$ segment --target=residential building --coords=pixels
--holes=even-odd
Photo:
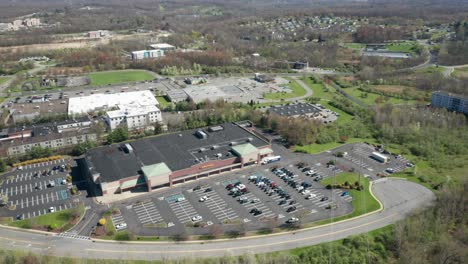
[[[259,164],[263,158],[273,154],[270,142],[264,137],[257,133],[250,122],[228,123],[216,126],[190,130],[143,139],[123,144],[116,144],[97,148],[89,151],[86,155],[83,169],[95,184],[99,185],[104,196],[128,191],[138,187],[145,187],[148,191],[165,186],[171,186],[188,181],[211,176]]]
[[[39,146],[44,148],[61,149],[70,148],[77,144],[88,141],[97,141],[97,135],[92,129],[92,121],[81,119],[79,120],[71,120],[58,123],[52,123],[26,127],[19,127],[3,129],[0,133],[0,156],[7,157],[21,156],[26,154],[34,147],[38,147]]]
[[[19,122],[32,121],[40,116],[44,117],[60,115],[62,114],[65,115],[67,114],[68,104],[68,99],[58,100],[45,100],[44,97],[38,97],[34,99],[34,101],[32,97],[30,103],[15,103],[10,105],[8,110],[9,116],[9,120],[15,124]]]
[[[432,97],[431,104],[434,107],[445,108],[450,111],[460,112],[461,113],[468,114],[468,96],[460,95],[455,94],[442,91],[437,91],[432,93]]]
[[[119,127],[125,127],[130,130],[141,129],[152,126],[156,123],[162,123],[162,117],[161,112],[158,107],[151,105],[139,108],[121,109],[122,110],[108,111],[106,114],[106,121],[110,128],[112,130]]]
[[[131,52],[132,60],[140,60],[145,59],[156,58],[164,56],[164,50],[158,49],[154,49],[152,50],[145,50],[135,51]]]
[[[176,49],[176,47],[172,45],[165,43],[160,43],[156,44],[151,44],[150,47],[151,49],[162,50],[165,52],[170,51],[175,51]]]

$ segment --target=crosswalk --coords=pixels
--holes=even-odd
[[[219,194],[212,190],[207,192],[206,193],[205,188],[202,188],[193,192],[198,195],[199,198],[205,196],[209,197],[208,198],[207,200],[203,202],[210,210],[214,215],[215,217],[221,221],[228,220],[232,220],[238,218],[238,216],[232,208],[228,206],[228,205],[225,200],[222,199],[219,195]]]
[[[132,207],[135,212],[136,213],[139,220],[142,224],[154,224],[163,222],[163,218],[161,216],[154,203],[154,202],[150,201],[146,201],[144,202],[138,203],[133,205]]]
[[[57,234],[57,236],[62,237],[72,238],[76,239],[87,240],[91,240],[91,238],[87,236],[84,236],[80,235],[75,231],[71,231],[73,232],[64,232]]]
[[[188,201],[189,200],[185,199],[183,201],[171,200],[165,200],[168,202],[171,209],[174,213],[179,221],[179,222],[184,223],[192,222],[192,218],[195,216],[199,215],[195,209],[193,207]]]

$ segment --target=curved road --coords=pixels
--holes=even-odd
[[[284,250],[332,241],[363,233],[386,226],[402,219],[410,213],[430,204],[435,198],[434,193],[422,186],[408,181],[393,179],[374,183],[373,191],[377,198],[383,203],[384,207],[382,211],[346,221],[295,232],[266,236],[214,241],[194,242],[155,242],[151,243],[137,242],[131,242],[123,243],[115,242],[93,241],[34,233],[4,228],[0,229],[0,247],[4,249],[25,250],[37,253],[82,258],[105,259],[143,259],[147,260],[177,258],[194,258],[261,253]]]

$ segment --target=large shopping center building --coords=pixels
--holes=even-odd
[[[103,196],[127,191],[137,188],[144,188],[150,191],[154,189],[214,175],[258,164],[265,157],[273,153],[269,140],[257,132],[249,121],[235,123],[227,123],[215,126],[152,137],[131,142],[99,147],[88,152],[85,157],[84,168],[95,183],[100,186]]]

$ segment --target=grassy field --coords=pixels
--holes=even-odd
[[[0,77],[0,85],[6,82],[11,78],[9,77]]]
[[[460,78],[468,78],[468,67],[464,67],[462,68],[456,68],[452,74],[453,77]]]
[[[348,191],[353,198],[352,203],[353,208],[353,212],[347,215],[334,218],[333,221],[338,221],[350,218],[371,212],[379,209],[380,207],[378,202],[371,194],[369,188],[370,183],[368,179],[355,173],[345,173],[338,174],[335,178],[331,177],[323,180],[320,182],[324,185],[332,184],[345,184],[347,181],[350,185],[354,185],[354,183],[359,181],[360,177],[360,183],[365,189],[360,191],[353,189],[345,189],[342,191]],[[332,220],[326,220],[325,221],[321,221],[318,223],[326,223]]]
[[[366,45],[361,43],[343,43],[343,46],[350,49],[354,49],[359,50],[365,48]]]
[[[400,52],[412,53],[417,46],[417,43],[413,42],[403,42],[399,43],[391,43],[386,45],[386,47],[389,51]]]
[[[341,115],[338,119],[338,122],[345,123],[352,122],[353,116],[350,115],[341,110],[334,107],[328,103],[333,99],[334,96],[343,96],[337,93],[335,89],[331,86],[318,83],[308,77],[300,79],[312,89],[313,93],[312,97],[320,98],[321,99],[319,103],[325,107]]]
[[[346,88],[344,91],[351,96],[367,105],[373,105],[378,104],[377,101],[382,101],[379,103],[401,104],[408,103],[415,103],[415,101],[413,100],[406,100],[398,98],[390,97],[377,94],[368,92],[364,92],[359,90],[358,87],[353,87],[351,88]]]
[[[75,209],[68,209],[53,213],[50,213],[33,218],[16,221],[9,223],[8,225],[16,227],[28,229],[36,227],[40,227],[53,230],[60,229],[68,229],[71,227],[70,223],[73,219],[73,213],[78,212],[80,217],[84,212],[84,206],[79,206]]]
[[[131,82],[153,80],[154,76],[149,73],[145,71],[135,70],[125,70],[121,71],[98,72],[89,74],[88,76],[91,80],[91,85],[99,86],[104,85]]]
[[[287,79],[291,82],[287,86],[293,91],[288,93],[282,92],[268,93],[264,95],[264,99],[277,100],[286,99],[303,96],[305,95],[307,91],[300,85],[295,81],[291,79]]]
[[[168,101],[164,96],[157,96],[156,98],[160,105],[161,110],[162,109],[166,109],[169,105],[173,105],[173,103]]]
[[[428,67],[416,70],[417,73],[426,73],[430,74],[435,73],[442,73],[444,72],[444,68],[443,67],[431,66],[429,67]]]
[[[371,139],[357,138],[349,138],[347,142],[344,143],[334,142],[323,144],[312,144],[304,146],[296,146],[294,150],[311,154],[316,154],[336,148],[343,145],[352,143],[363,142],[376,143],[375,140]]]

